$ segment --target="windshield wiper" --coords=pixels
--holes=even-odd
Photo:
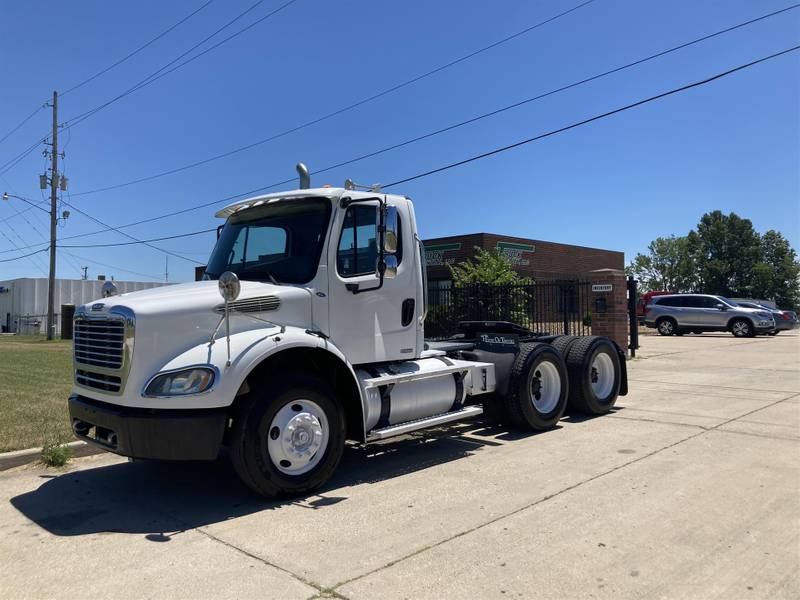
[[[240,276],[245,273],[250,272],[270,263],[261,263],[242,269],[239,273]],[[263,272],[269,279],[274,285],[281,285],[276,279],[271,272],[265,270]]]

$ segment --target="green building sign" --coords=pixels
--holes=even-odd
[[[443,255],[447,252],[456,251],[461,249],[462,244],[460,242],[454,243],[432,245],[426,245],[425,248],[426,261],[428,266],[443,266],[454,262],[454,257],[446,257]]]
[[[510,261],[514,266],[527,266],[530,264],[530,260],[523,255],[535,252],[535,246],[530,244],[515,243],[509,242],[498,242],[496,248],[502,252]]]

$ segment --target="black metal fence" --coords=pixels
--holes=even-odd
[[[458,287],[440,288],[434,282],[429,286],[428,303],[429,310],[425,325],[426,339],[443,339],[457,333],[458,321],[482,321],[496,320],[509,321],[523,326],[535,332],[555,334],[591,335],[591,285],[589,281],[574,280],[546,282],[523,285],[503,285],[473,284]]]

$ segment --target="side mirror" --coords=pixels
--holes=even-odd
[[[722,303],[718,303],[714,306],[721,311],[724,311],[728,308]]]
[[[220,275],[218,282],[219,292],[225,302],[232,302],[238,298],[241,289],[240,282],[236,274],[230,271],[226,271]]]
[[[396,256],[392,255],[387,255],[381,260],[379,259],[376,265],[375,275],[379,279],[392,279],[396,278],[398,265]]]
[[[392,279],[396,278],[398,266],[397,256],[393,255],[387,255],[384,259],[384,270],[383,277],[386,279]]]
[[[397,252],[398,242],[398,224],[397,208],[394,206],[386,206],[384,213],[384,219],[383,252],[391,256]]]

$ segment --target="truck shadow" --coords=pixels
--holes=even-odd
[[[486,446],[502,445],[504,440],[528,436],[477,420],[457,424],[396,440],[366,446],[348,445],[336,473],[322,489],[305,497],[278,501],[268,501],[256,495],[239,482],[226,455],[212,463],[125,462],[53,476],[42,476],[45,481],[36,489],[12,498],[10,503],[26,517],[50,533],[60,536],[76,536],[108,532],[142,534],[153,542],[164,542],[181,532],[261,511],[293,506],[316,510],[347,500],[348,496],[337,491],[358,484],[370,484],[401,476],[472,455]]]

